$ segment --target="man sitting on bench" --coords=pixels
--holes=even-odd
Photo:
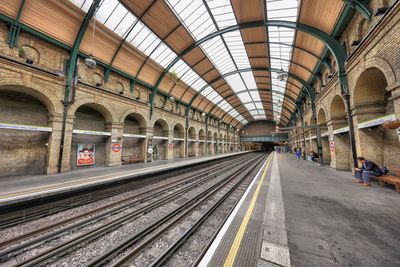
[[[371,161],[365,160],[365,158],[363,157],[358,157],[357,159],[359,163],[360,163],[362,167],[360,168],[355,168],[355,172],[356,182],[360,183],[364,186],[370,186],[370,178],[383,175],[382,171],[377,164]]]

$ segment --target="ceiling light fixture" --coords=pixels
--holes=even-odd
[[[97,64],[93,56],[94,36],[95,38],[95,28],[96,20],[94,15],[93,20],[93,30],[92,37],[91,52],[88,58],[85,59],[85,63],[87,67],[91,69],[95,69]]]

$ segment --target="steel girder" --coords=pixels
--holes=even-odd
[[[233,115],[231,120],[227,122],[229,126],[231,124],[233,120],[237,120],[237,119],[240,114],[239,114],[235,116],[234,117]],[[289,119],[285,114],[282,114],[288,121]],[[249,112],[252,111],[257,111],[257,109],[253,109],[249,110]]]
[[[268,89],[251,89],[247,90],[243,90],[232,94],[226,97],[226,99],[227,99],[237,94],[248,92],[248,91],[253,92],[271,92],[282,96],[285,97],[285,94],[279,91]],[[286,95],[288,102],[297,107],[297,103],[295,102],[296,100],[291,97],[287,96]],[[223,100],[218,101],[208,113],[208,114],[212,115],[216,115],[211,112],[225,99],[221,99]],[[257,101],[253,101],[250,103],[255,102],[259,102]],[[230,110],[226,112],[229,112],[233,109]]]
[[[298,76],[292,73],[288,72],[285,72],[289,75],[288,76],[296,80],[302,84],[306,90],[307,93],[311,100],[314,101],[316,96],[314,90],[311,86]],[[262,71],[277,72],[281,72],[281,70],[273,68],[245,68],[247,69],[242,69],[235,71],[230,72],[223,75],[225,77],[239,73],[243,72],[256,71]],[[193,97],[189,103],[188,107],[187,112],[189,111],[195,99],[196,98],[200,95],[203,90],[209,86],[205,87],[204,87],[195,94],[197,95],[193,96]],[[220,79],[220,78],[221,77],[217,78]]]
[[[327,61],[322,58],[321,58],[316,54],[311,51],[295,45],[281,42],[267,42],[270,44],[274,44],[290,47],[293,49],[297,49],[308,54],[309,55],[313,57],[320,63],[324,65],[330,72],[332,71],[331,66]],[[265,42],[248,42],[244,44],[246,45],[259,44],[265,44]]]
[[[283,96],[285,96],[285,94],[281,92],[275,90],[262,88],[254,88],[256,89],[251,88],[248,90],[255,92],[253,91],[259,90],[257,91],[271,92],[279,94]],[[239,91],[241,92],[236,92],[226,97],[225,100],[226,100],[231,97],[240,93],[243,93],[247,91]],[[276,87],[280,88],[285,89],[290,92],[294,94],[296,94],[296,92],[294,92],[285,88],[285,87],[278,85],[273,85]],[[296,85],[292,83],[287,81],[287,83],[292,85],[300,90],[302,90],[302,88],[301,88]],[[202,99],[198,104],[196,108],[201,104],[204,99],[206,99],[207,95],[204,96],[206,97]],[[297,101],[292,98],[288,96],[289,99],[293,101],[294,104]],[[271,86],[274,84],[268,83],[262,83],[265,85]],[[205,109],[207,108],[210,103],[214,103],[210,101],[206,106]],[[211,109],[213,110],[215,107],[215,106]],[[219,101],[218,104],[220,103]]]
[[[13,21],[10,26],[10,29],[9,34],[7,40],[7,42],[10,48],[11,48],[15,47],[18,41],[18,37],[21,29],[20,24],[19,22],[22,14],[23,9],[25,4],[25,0],[21,0],[20,6],[19,6],[16,18]]]
[[[271,101],[250,101],[242,103],[243,105],[247,104],[258,103],[266,103],[271,104],[275,105],[273,104],[278,104],[277,102]],[[228,113],[236,108],[238,106],[232,106],[232,108],[227,111],[226,112],[221,118],[223,120],[226,115],[228,115]],[[282,106],[282,109],[284,109],[290,113],[293,112],[287,108]],[[292,104],[290,105],[295,105],[291,102],[288,102]],[[298,106],[291,106],[295,108]],[[267,110],[274,111],[270,109],[269,109]]]
[[[173,66],[183,57],[203,43],[215,37],[220,36],[226,33],[242,29],[260,27],[264,27],[273,26],[289,28],[301,31],[309,34],[315,37],[324,43],[332,53],[336,61],[340,80],[342,87],[348,88],[347,76],[345,69],[345,62],[346,56],[340,44],[331,36],[325,32],[311,26],[299,23],[286,21],[274,20],[269,20],[267,21],[259,21],[243,23],[225,28],[212,33],[199,40],[187,48],[174,59],[165,69],[158,79],[151,94],[150,105],[150,116],[152,116],[155,97],[162,80]]]
[[[348,5],[356,10],[362,14],[366,19],[371,20],[372,16],[372,13],[368,7],[364,2],[357,0],[341,0],[343,1]],[[367,2],[369,2],[368,0]]]

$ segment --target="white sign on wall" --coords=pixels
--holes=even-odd
[[[0,123],[0,128],[3,129],[23,130],[26,131],[35,131],[48,132],[52,132],[52,128],[50,127],[35,126],[29,125],[8,124],[4,123]]]

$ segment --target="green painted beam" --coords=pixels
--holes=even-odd
[[[8,36],[7,42],[10,48],[11,48],[15,47],[18,41],[19,34],[21,29],[20,24],[20,20],[25,3],[25,0],[21,0],[20,6],[19,6],[16,18],[13,21],[10,26],[10,30]]]
[[[92,19],[100,3],[100,0],[94,0],[91,5],[82,23],[70,52],[69,67],[68,65],[67,75],[66,86],[64,100],[65,104],[69,104],[71,95],[70,95],[73,83],[75,73],[76,73],[77,62],[80,45],[82,41],[90,22]]]
[[[316,96],[313,88],[302,79],[298,76],[292,73],[288,72],[287,71],[288,76],[296,80],[302,84],[306,90],[307,93],[312,101],[314,101],[315,97]],[[279,69],[269,68],[245,68],[247,69],[243,69],[235,71],[230,72],[223,75],[224,77],[228,77],[228,76],[243,72],[256,71],[263,71],[276,72],[280,72],[280,70]],[[188,107],[187,112],[190,110],[195,99],[201,94],[202,90],[199,90],[196,94],[191,100]]]
[[[271,89],[256,88],[250,88],[251,91],[257,90],[260,91],[264,91],[273,92],[284,96],[284,94],[280,92],[275,90],[271,91]],[[281,88],[290,92],[294,94],[296,94],[297,93],[290,90],[289,90],[285,87],[277,85],[274,85],[274,87]],[[204,95],[204,97],[199,103],[196,108],[198,108],[203,101],[205,100],[208,95]],[[287,83],[292,85],[300,90],[302,90],[302,88],[301,88],[296,85],[292,83],[287,81]],[[231,97],[236,95],[238,93],[233,93],[235,94],[231,94],[227,97],[224,99],[226,100]],[[209,100],[209,102],[205,107],[204,109],[207,109],[208,105],[212,103],[213,102]],[[264,83],[264,85],[272,86],[272,84],[268,83]],[[247,92],[245,91],[241,91],[241,93]],[[293,100],[294,103],[297,100]]]
[[[150,110],[151,114],[154,107],[154,99],[157,92],[159,86],[162,80],[168,72],[180,59],[191,51],[196,48],[203,43],[215,37],[220,36],[226,33],[242,29],[258,27],[263,27],[274,26],[295,29],[306,33],[312,35],[322,41],[330,50],[336,59],[340,77],[345,75],[345,66],[344,68],[345,58],[346,58],[342,48],[338,42],[328,34],[316,28],[304,24],[286,21],[272,20],[274,21],[258,21],[240,24],[228,27],[218,31],[212,33],[204,37],[186,49],[173,60],[165,69],[158,79],[154,87],[150,102],[151,105]]]
[[[237,118],[241,115],[239,114],[235,116],[232,116],[232,119],[229,121],[228,122],[229,126],[231,124],[233,120],[237,120]],[[284,118],[285,117],[288,121],[290,119],[284,114],[282,114]],[[249,112],[253,111],[257,111],[257,109],[250,109]]]
[[[354,9],[361,13],[366,19],[371,20],[372,18],[372,13],[369,8],[368,5],[368,4],[358,0],[341,0],[343,1],[349,6]]]

